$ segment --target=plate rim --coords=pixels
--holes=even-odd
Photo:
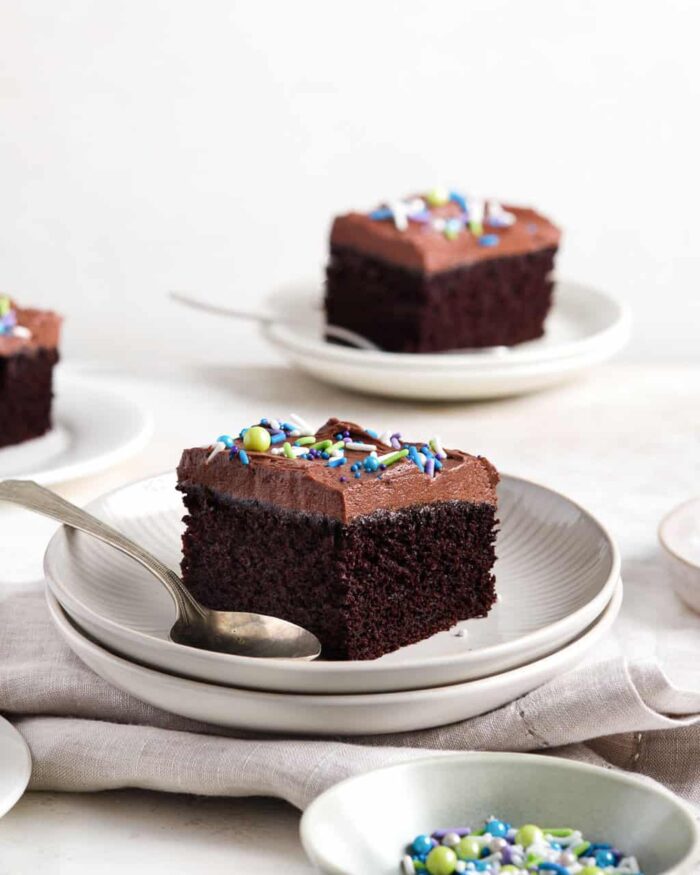
[[[606,527],[589,511],[560,492],[535,481],[500,472],[501,479],[529,485],[553,494],[560,500],[574,507],[594,524],[606,541],[610,557],[610,571],[595,597],[571,614],[516,639],[480,649],[479,653],[487,658],[513,648],[520,649],[550,635],[552,629],[570,624],[572,617],[594,610],[589,605],[596,605],[594,617],[599,617],[612,598],[621,573],[621,554],[614,539]],[[96,625],[125,633],[127,637],[152,642],[171,651],[186,652],[235,665],[250,666],[259,665],[259,659],[229,654],[212,654],[125,626],[94,611],[70,592],[67,598],[80,605],[84,612],[94,619]],[[281,660],[266,660],[266,664],[275,664],[275,668],[292,674],[319,671],[315,666],[322,666],[324,671],[333,676],[349,672],[360,676],[377,672],[375,660],[361,660],[337,662],[292,662]],[[60,526],[52,536],[45,550],[43,561],[44,573],[52,588],[62,595],[66,590],[57,580],[52,561],[52,551],[57,550],[58,539],[64,535],[65,526]],[[126,489],[157,479],[177,476],[173,470],[167,470],[159,474],[137,478],[97,496],[85,506],[90,511],[95,503],[108,499]],[[447,655],[427,657],[414,665],[439,667],[465,661],[465,652]],[[411,669],[401,664],[380,666],[381,670],[391,675],[402,673]]]
[[[56,425],[62,424],[61,403],[61,395],[70,395],[74,397],[81,390],[89,389],[108,403],[118,403],[121,409],[130,408],[134,416],[135,424],[131,437],[106,450],[100,449],[81,461],[77,460],[64,464],[59,463],[33,472],[2,475],[3,477],[24,480],[30,479],[44,485],[59,483],[96,474],[133,456],[145,446],[152,436],[154,429],[154,420],[151,412],[144,404],[112,388],[104,386],[100,380],[69,373],[59,373],[56,378],[55,397],[52,414]]]
[[[23,758],[24,774],[19,785],[9,793],[4,805],[0,803],[0,818],[6,815],[17,803],[24,794],[29,783],[31,776],[33,766],[30,748],[23,736],[15,726],[4,716],[0,714],[0,724],[5,732],[9,732],[14,739],[19,742],[19,747],[23,754]]]
[[[121,665],[124,669],[156,680],[164,678],[177,683],[221,691],[230,691],[239,696],[248,697],[252,702],[264,700],[273,703],[289,700],[302,705],[322,704],[329,706],[345,706],[354,707],[371,704],[376,705],[381,702],[386,705],[401,703],[417,695],[429,696],[438,699],[444,695],[468,690],[472,692],[474,687],[508,684],[512,680],[543,666],[565,658],[575,648],[585,649],[591,637],[596,638],[609,630],[617,618],[623,601],[624,585],[621,578],[617,581],[612,598],[602,613],[597,617],[570,642],[552,653],[497,674],[457,683],[416,689],[367,693],[330,694],[285,692],[253,689],[198,680],[145,665],[114,653],[105,646],[95,641],[73,620],[49,587],[45,587],[45,597],[54,622],[60,628],[68,628],[70,634],[79,639],[83,645],[99,652],[111,663]]]
[[[262,332],[267,340],[297,355],[312,356],[339,364],[345,363],[351,366],[383,367],[400,370],[418,366],[437,370],[502,371],[527,365],[564,362],[605,350],[605,355],[610,354],[623,346],[628,339],[631,322],[630,306],[613,295],[592,285],[561,277],[555,277],[555,291],[568,290],[584,296],[594,295],[604,299],[617,311],[610,324],[588,336],[567,342],[549,350],[520,349],[513,347],[510,355],[490,357],[478,352],[432,353],[403,353],[354,349],[317,338],[304,340],[294,328],[294,322],[273,320],[262,325]],[[312,281],[308,280],[303,284],[311,287]]]

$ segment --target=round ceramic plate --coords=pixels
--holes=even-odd
[[[29,781],[32,767],[29,749],[23,738],[8,721],[0,716],[0,817],[9,811],[24,793]]]
[[[256,689],[317,693],[363,693],[421,688],[460,682],[512,668],[552,652],[575,637],[601,613],[609,601],[620,573],[618,551],[604,528],[583,509],[557,493],[527,481],[505,476],[499,486],[499,519],[496,573],[499,601],[486,618],[466,621],[454,629],[371,661],[346,662],[262,660],[213,653],[173,643],[168,636],[175,619],[174,605],[166,591],[145,571],[128,558],[88,536],[61,528],[50,542],[45,559],[45,572],[57,599],[90,634],[113,651],[164,670],[212,682]],[[183,507],[174,474],[166,474],[125,486],[94,501],[89,507],[94,514],[143,544],[170,567],[177,568],[180,561]]]
[[[192,719],[226,727],[267,732],[327,735],[362,735],[412,731],[461,721],[492,710],[514,700],[575,666],[609,629],[618,613],[622,600],[622,586],[620,582],[607,608],[593,624],[572,642],[546,657],[494,676],[464,683],[417,690],[357,695],[315,695],[258,691],[204,683],[150,669],[113,654],[90,639],[66,614],[51,593],[46,591],[50,610],[59,631],[76,655],[101,677],[131,695],[158,708]]]
[[[611,357],[625,344],[629,336],[629,317],[622,305],[605,293],[576,283],[560,280],[556,284],[553,307],[547,319],[545,335],[540,339],[511,347],[500,347],[489,350],[453,351],[437,354],[407,354],[353,349],[323,340],[323,314],[313,282],[275,295],[274,305],[281,318],[264,327],[265,336],[298,367],[312,376],[348,389],[390,397],[432,400],[458,400],[494,397],[530,392],[573,378],[590,367]]]
[[[64,376],[58,371],[53,413],[54,427],[47,435],[21,444],[0,449],[0,478],[31,479],[44,484],[59,482],[96,473],[135,454],[148,440],[152,427],[150,414],[128,398],[105,389],[94,382],[72,376]]]
[[[614,843],[637,858],[646,875],[690,873],[700,858],[700,832],[690,809],[666,788],[631,774],[555,757],[513,753],[470,752],[422,758],[357,775],[332,787],[312,802],[303,815],[300,831],[305,850],[319,871],[331,875],[397,875],[406,846],[415,835],[460,825],[480,826],[493,814],[515,825],[533,822],[551,828],[563,826],[580,828],[587,838]]]

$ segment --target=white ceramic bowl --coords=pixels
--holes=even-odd
[[[501,817],[514,824],[536,823],[544,827],[572,827],[581,829],[587,838],[611,842],[636,857],[645,875],[689,873],[700,857],[700,832],[689,809],[666,789],[631,775],[558,758],[524,754],[476,752],[429,757],[377,770],[341,782],[316,799],[305,812],[301,822],[301,840],[308,855],[321,872],[336,875],[397,875],[405,846],[415,835],[443,828],[483,823],[490,815]]]
[[[672,583],[678,595],[691,609],[700,612],[700,497],[686,502],[673,510],[662,520],[659,529],[659,539],[664,550],[665,560],[670,573]]]

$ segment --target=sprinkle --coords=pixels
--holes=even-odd
[[[378,466],[383,464],[386,468],[391,465],[410,454],[408,449],[402,449],[398,451],[386,454],[376,459]]]
[[[435,475],[435,458],[429,458],[425,464],[425,471],[432,479]]]
[[[285,457],[293,459],[295,458],[295,454],[289,442],[285,442],[282,447]]]
[[[375,439],[379,439],[379,435],[376,430],[367,428],[365,431],[369,436]]]
[[[469,227],[471,232],[476,236],[480,236],[483,232],[484,208],[484,200],[474,199],[470,203],[470,214]]]
[[[339,456],[332,459],[328,462],[327,467],[335,468],[340,466],[346,464],[347,460],[344,456]]]
[[[442,444],[440,436],[433,436],[429,441],[429,445],[435,453],[438,459],[446,459],[447,457]]]
[[[454,203],[458,205],[462,211],[466,213],[468,210],[466,198],[460,193],[452,190],[449,194],[449,200]]]
[[[239,437],[242,439],[247,431],[250,430],[247,428],[243,428],[239,433]]]
[[[379,438],[378,438],[380,442],[389,446],[392,432],[388,430],[382,433]]]
[[[361,475],[361,472],[359,471],[355,471],[354,474],[355,479],[360,479]]]
[[[325,460],[329,459],[330,458],[330,454],[328,452],[324,451],[323,450],[320,454],[320,457]]]
[[[271,443],[274,444],[282,442],[286,440],[286,436],[284,432],[280,431],[271,435]]]
[[[457,218],[451,218],[446,221],[444,232],[445,237],[448,239],[453,240],[457,238],[462,229],[462,222]]]
[[[344,476],[340,476],[339,479],[340,482],[347,482],[347,478]]]
[[[379,463],[378,458],[374,455],[369,455],[364,461],[363,466],[366,472],[370,473],[376,471],[379,467]]]
[[[486,234],[478,238],[478,242],[480,246],[485,247],[493,247],[498,245],[500,241],[499,235],[495,234]]]
[[[423,462],[415,446],[411,445],[406,452],[409,457],[419,469],[423,474],[425,470]]]
[[[445,231],[446,225],[446,220],[441,217],[437,217],[433,219],[432,225],[434,230],[441,233]]]
[[[401,444],[398,438],[394,435],[390,438],[391,446],[398,450],[399,449],[401,449]]]
[[[369,452],[376,451],[376,446],[374,445],[356,441],[350,441],[345,443],[345,449],[363,452]]]
[[[449,202],[450,198],[450,194],[446,188],[442,187],[436,187],[429,192],[426,196],[426,199],[429,205],[434,207],[443,206]]]
[[[233,438],[229,435],[220,435],[217,439],[216,443],[220,442],[224,444],[226,448],[230,449],[234,444]]]
[[[341,439],[327,448],[328,455],[334,455],[338,454],[338,451],[345,448],[345,442]]]
[[[308,435],[310,436],[299,437],[295,442],[295,445],[300,447],[307,446],[313,444],[316,440],[315,436]]]
[[[213,459],[227,448],[225,443],[219,439],[213,446],[213,447],[205,462],[208,465]]]
[[[279,431],[281,426],[280,425],[279,421],[275,419],[270,419],[269,421],[269,425],[271,429],[275,431]]]
[[[329,439],[316,442],[312,445],[311,449],[318,450],[325,450],[333,445],[333,441]]]
[[[281,423],[281,427],[284,431],[291,432],[292,432],[296,430],[294,425],[288,422],[283,422]]]
[[[303,435],[315,435],[315,430],[311,428],[305,420],[297,414],[291,413],[289,416],[289,421],[298,427]]]
[[[0,295],[0,317],[3,317],[7,315],[11,312],[11,302],[9,296],[4,295]]]
[[[241,449],[238,454],[241,462],[244,466],[249,464],[249,459],[247,454],[245,450]]]

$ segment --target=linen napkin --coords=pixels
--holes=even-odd
[[[463,750],[497,750],[546,752],[633,771],[660,781],[692,803],[700,807],[700,692],[674,688],[656,663],[612,660],[570,672],[492,713],[440,728],[399,734],[346,739],[283,738],[247,732],[231,731],[181,718],[149,706],[109,685],[79,661],[54,630],[41,588],[34,588],[6,596],[0,604],[0,710],[13,721],[30,746],[34,763],[30,790],[87,791],[134,787],[170,792],[232,796],[265,795],[281,797],[301,809],[320,793],[343,778],[380,766],[423,756],[428,752]]]

